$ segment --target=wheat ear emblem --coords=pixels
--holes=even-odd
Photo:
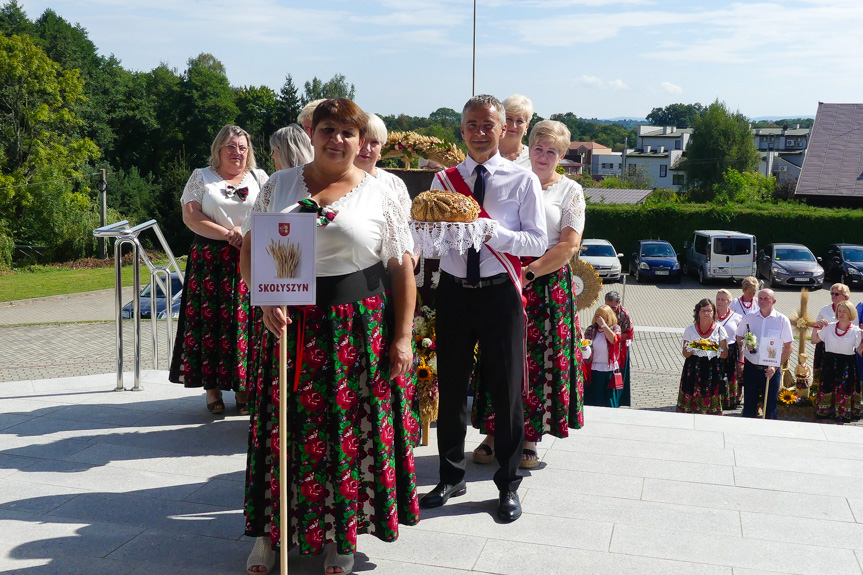
[[[299,244],[288,242],[287,244],[271,239],[267,252],[272,257],[275,264],[276,276],[281,279],[286,278],[294,278],[300,261],[301,251]]]

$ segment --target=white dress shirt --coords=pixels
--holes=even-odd
[[[546,251],[548,244],[542,189],[537,176],[512,162],[504,159],[497,153],[483,164],[488,172],[486,176],[483,206],[490,217],[498,222],[495,234],[486,245],[500,252],[518,256],[542,256]],[[454,248],[441,257],[440,269],[456,277],[466,278],[467,253],[461,254]],[[505,272],[504,267],[484,245],[480,253],[480,277],[489,277]],[[458,165],[457,170],[472,191],[476,180],[475,168],[479,164],[469,155],[466,160]],[[444,189],[436,177],[431,189]]]
[[[745,338],[748,329],[757,337],[757,347],[761,348],[764,338],[777,338],[784,344],[794,341],[789,318],[773,309],[765,319],[759,308],[759,313],[744,315],[737,328],[736,337]],[[758,364],[760,351],[754,354],[749,351],[744,340],[741,344],[745,359],[754,364]]]

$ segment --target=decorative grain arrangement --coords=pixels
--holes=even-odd
[[[273,259],[275,264],[276,274],[278,278],[294,278],[299,265],[301,252],[299,244],[288,242],[287,244],[271,239],[267,251]]]

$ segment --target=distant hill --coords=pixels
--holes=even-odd
[[[774,122],[780,120],[792,118],[803,119],[810,119],[814,120],[815,116],[809,115],[788,115],[784,116],[773,116],[755,117],[751,118],[751,121],[769,121]]]

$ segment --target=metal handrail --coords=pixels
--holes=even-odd
[[[140,329],[140,263],[144,262],[150,273],[151,319],[155,368],[158,369],[158,322],[156,310],[156,294],[159,287],[166,296],[166,320],[167,342],[169,353],[173,346],[173,306],[171,274],[171,266],[175,269],[183,285],[184,275],[155,219],[130,228],[126,219],[94,230],[93,234],[97,237],[115,239],[115,322],[117,361],[117,383],[114,391],[124,391],[123,375],[122,286],[122,250],[124,245],[131,245],[133,254],[133,334],[134,356],[134,385],[131,391],[140,391],[140,358],[141,352]],[[153,230],[169,260],[169,266],[155,266],[147,255],[138,238],[140,234],[149,229]]]

